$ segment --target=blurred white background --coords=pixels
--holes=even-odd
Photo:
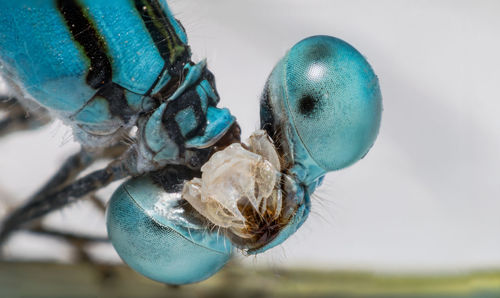
[[[265,254],[245,259],[249,264],[279,266],[311,266],[335,269],[365,269],[379,271],[438,272],[496,268],[500,266],[500,138],[500,95],[500,1],[426,1],[238,0],[169,0],[171,8],[186,27],[196,62],[207,56],[210,69],[215,73],[222,106],[227,106],[238,119],[245,137],[259,126],[259,96],[266,79],[274,65],[293,44],[310,35],[325,34],[343,38],[365,55],[379,77],[384,99],[383,121],[378,140],[366,158],[348,169],[328,175],[313,202],[313,212],[303,228],[283,245]],[[77,150],[67,129],[58,122],[40,130],[14,135],[0,141],[0,190],[11,206],[18,199],[27,197],[50,176],[65,157]],[[67,261],[73,252],[64,243],[20,233],[11,239],[7,250],[12,257],[41,257]],[[78,203],[51,216],[47,221],[50,225],[105,235],[103,218],[90,204]],[[102,245],[93,250],[93,255],[102,260],[117,260],[114,250]],[[103,194],[112,192],[114,185]]]

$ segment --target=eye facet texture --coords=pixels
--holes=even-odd
[[[232,245],[223,235],[219,235],[217,230],[208,230],[205,222],[193,217],[191,212],[186,211],[185,206],[186,202],[181,199],[181,193],[168,193],[161,187],[153,183],[148,176],[134,178],[126,182],[116,190],[111,199],[106,214],[108,232],[111,242],[122,259],[132,268],[142,274],[154,280],[168,284],[178,285],[196,282],[206,279],[221,269],[229,259],[231,255]]]
[[[295,133],[291,133],[293,146],[302,146],[315,163],[326,172],[344,168],[358,161],[369,151],[377,136],[381,120],[382,98],[377,77],[364,57],[350,45],[339,39],[328,36],[315,36],[304,39],[294,46],[278,64],[270,77],[267,87],[270,89],[267,96],[276,97],[270,99],[275,119],[285,118]],[[295,162],[305,162],[296,156]],[[304,151],[295,148],[294,152]],[[278,100],[282,103],[272,102]],[[276,115],[278,113],[286,115]]]

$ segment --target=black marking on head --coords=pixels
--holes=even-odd
[[[176,61],[181,61],[183,62],[189,60],[190,54],[189,47],[180,40],[168,18],[157,0],[134,0],[136,10],[141,17],[145,26],[154,42],[160,54],[165,61],[168,61],[170,66],[174,65]]]
[[[310,95],[305,95],[299,100],[298,105],[298,109],[300,113],[301,114],[305,116],[310,117],[314,115],[318,108],[318,106],[319,100],[318,100],[314,97]]]
[[[90,61],[90,65],[86,80],[87,84],[96,90],[112,80],[112,68],[110,60],[108,56],[108,50],[103,37],[99,33],[91,20],[77,0],[56,0],[57,7],[64,19],[73,38],[81,47]]]
[[[109,110],[112,116],[117,117],[121,119],[126,123],[128,123],[132,115],[136,114],[129,105],[125,95],[125,89],[119,85],[114,83],[109,83],[101,88],[95,95],[106,99],[109,105]]]

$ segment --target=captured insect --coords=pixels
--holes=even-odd
[[[247,142],[240,141],[240,128],[228,109],[217,107],[219,100],[214,78],[205,61],[193,62],[185,31],[163,0],[32,0],[12,1],[0,0],[4,8],[0,12],[0,53],[1,73],[17,96],[13,99],[4,97],[1,108],[15,100],[20,108],[10,109],[0,125],[0,136],[44,124],[47,117],[58,118],[72,128],[74,137],[81,145],[81,151],[67,159],[56,174],[22,206],[6,217],[0,233],[0,241],[4,241],[13,231],[27,226],[34,220],[92,193],[114,181],[131,177],[114,192],[107,207],[106,216],[109,239],[124,262],[143,275],[166,284],[185,284],[204,280],[222,268],[236,248],[248,254],[258,254],[282,243],[304,223],[310,211],[311,197],[326,173],[347,167],[365,156],[376,140],[381,120],[382,100],[377,77],[365,58],[348,43],[330,36],[315,36],[304,39],[292,47],[271,71],[260,100],[261,129],[253,133]],[[94,162],[106,158],[113,158],[107,166],[84,176],[79,175]],[[24,118],[24,109],[39,117]]]

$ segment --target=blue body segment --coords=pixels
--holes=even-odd
[[[74,134],[83,145],[89,147],[104,147],[118,140],[120,130],[126,130],[134,125],[139,115],[158,107],[158,101],[173,100],[183,96],[187,90],[200,84],[199,91],[212,83],[205,80],[206,63],[192,64],[186,34],[178,21],[174,18],[165,1],[157,0],[81,0],[55,1],[27,0],[15,2],[0,1],[3,6],[0,16],[2,27],[0,35],[0,60],[4,74],[10,77],[23,91],[73,127]],[[203,109],[198,112],[206,113],[208,105],[217,105],[218,95],[208,88],[205,92],[198,92]],[[194,124],[180,116],[179,128],[186,133],[196,127],[202,128],[200,123]],[[176,90],[170,91],[177,84],[181,84]],[[208,104],[207,97],[215,97]]]
[[[172,24],[176,34],[183,43],[186,44],[188,42],[186,33],[180,24],[180,22],[176,19],[174,17],[170,9],[169,9],[166,1],[159,1],[159,4],[166,15],[170,24]]]
[[[109,104],[106,99],[101,97],[97,97],[86,105],[72,118],[76,121],[80,123],[93,124],[97,124],[104,123],[111,120],[111,116],[109,110]]]
[[[102,35],[106,41],[111,59],[113,75],[112,81],[132,92],[145,95],[162,72],[165,63],[146,27],[139,13],[134,7],[134,2],[129,0],[98,1],[94,0],[85,0],[80,2],[86,7],[89,15],[94,22],[97,29]]]
[[[2,8],[0,12],[0,23],[3,27],[0,31],[0,55],[3,66],[10,76],[20,83],[25,90],[44,106],[67,115],[75,112],[79,109],[95,94],[95,90],[86,84],[85,79],[87,71],[90,65],[82,55],[80,50],[73,40],[60,14],[55,7],[54,1],[0,1]]]
[[[223,136],[235,121],[235,119],[227,109],[220,109],[215,107],[219,100],[215,90],[207,79],[200,79],[206,66],[205,61],[195,65],[187,64],[184,68],[186,74],[186,78],[173,94],[153,112],[140,132],[140,143],[139,152],[148,159],[154,160],[159,165],[164,165],[168,163],[173,163],[178,164],[182,162],[180,158],[181,150],[175,140],[170,134],[167,127],[161,124],[165,121],[165,115],[170,115],[168,105],[175,101],[176,107],[175,115],[168,121],[175,122],[179,128],[177,134],[186,140],[183,146],[186,148],[206,148],[212,145]],[[191,137],[192,132],[197,130],[200,125],[200,121],[205,125],[202,133]],[[185,93],[183,92],[190,89],[195,89]],[[189,101],[194,97],[196,102]]]
[[[205,134],[191,139],[186,143],[186,147],[197,148],[206,148],[214,144],[214,140],[219,139],[222,132],[224,132],[226,127],[228,127],[234,123],[234,117],[230,113],[228,109],[220,109],[212,107],[207,108],[207,126],[205,130]]]
[[[232,248],[231,242],[216,230],[210,231],[205,226],[198,223],[193,219],[179,206],[180,194],[169,194],[161,187],[153,183],[147,175],[143,177],[132,179],[118,188],[112,197],[107,210],[107,224],[109,236],[116,250],[122,259],[135,270],[152,279],[169,284],[183,284],[196,282],[206,279],[222,268],[231,256]]]

